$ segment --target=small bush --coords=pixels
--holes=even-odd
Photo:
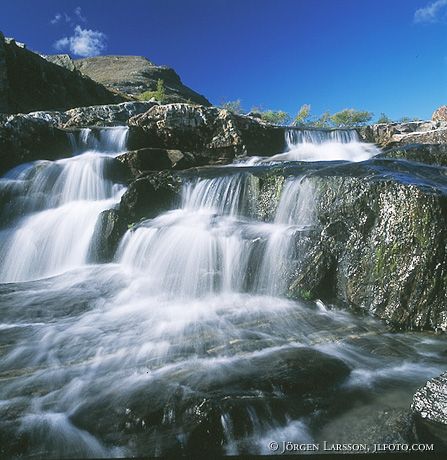
[[[157,89],[154,91],[146,91],[142,93],[138,96],[139,100],[146,101],[150,100],[153,98],[159,102],[163,103],[166,99],[165,89],[164,82],[162,79],[158,79],[157,84]]]

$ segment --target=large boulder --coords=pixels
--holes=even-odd
[[[101,105],[75,108],[65,112],[66,119],[63,123],[62,127],[66,128],[71,127],[102,126],[109,126],[126,125],[129,119],[134,116],[145,112],[155,105],[158,105],[154,102],[133,101],[117,104]]]
[[[92,263],[106,263],[112,261],[120,240],[128,228],[125,220],[118,209],[103,210],[99,216],[95,228],[90,249],[89,250],[89,258]]]
[[[170,209],[179,196],[180,188],[180,179],[167,171],[161,171],[161,172],[149,174],[132,182],[123,196],[122,196],[119,209],[128,224],[134,223],[140,219],[145,218],[151,218],[166,210]]]
[[[404,159],[437,166],[447,166],[447,144],[411,144],[392,148],[376,156],[376,158],[389,158]]]
[[[2,112],[10,113],[25,112],[40,110],[66,110],[73,107],[115,103],[124,101],[127,99],[107,89],[102,85],[79,73],[49,62],[39,55],[28,50],[12,41],[6,41],[0,32],[0,84],[0,108]]]
[[[254,155],[270,155],[282,152],[284,148],[284,129],[273,126],[251,117],[236,115],[228,111],[212,107],[196,106],[188,104],[169,104],[153,107],[145,113],[131,118],[129,124],[131,128],[129,140],[133,148],[152,147],[158,147],[183,150],[207,156],[210,163],[227,163],[232,161],[235,156]]]
[[[447,122],[447,106],[445,105],[444,105],[435,110],[435,111],[432,116],[432,120],[436,122],[438,121]]]
[[[387,321],[391,326],[401,329],[427,329],[447,331],[447,306],[445,301],[447,294],[447,208],[446,181],[442,171],[415,164],[374,160],[364,164],[351,164],[322,169],[308,175],[315,199],[315,224],[301,253],[305,254],[297,267],[290,289],[292,295],[310,298],[322,297],[332,301],[371,313]]]
[[[148,171],[157,171],[173,169],[185,169],[193,166],[197,164],[197,160],[192,154],[176,150],[157,148],[144,148],[138,150],[130,151],[118,156],[117,159],[128,167],[133,177],[137,177]]]
[[[416,122],[400,123],[378,124],[366,126],[358,129],[359,136],[363,141],[377,144],[382,147],[391,147],[402,146],[408,144],[432,144],[447,143],[447,121],[414,121]]]
[[[447,451],[447,371],[441,375],[427,381],[425,385],[416,392],[413,398],[411,407],[415,415],[415,425],[419,437],[425,441],[436,443],[437,452],[440,447]]]
[[[64,158],[71,155],[71,146],[67,134],[63,131],[57,128],[43,119],[28,115],[0,115],[0,175],[12,168],[22,163],[38,160],[54,160]]]
[[[112,90],[132,96],[137,96],[146,91],[156,91],[158,79],[163,80],[165,91],[165,102],[189,102],[207,106],[212,105],[206,98],[183,84],[177,73],[171,68],[164,66],[157,66],[144,57],[140,56],[100,56],[67,61],[66,55],[45,56],[50,61],[68,68],[75,68],[95,81],[100,83]]]

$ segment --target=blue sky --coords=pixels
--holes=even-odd
[[[73,55],[114,54],[144,55],[154,62],[171,66],[178,72],[185,84],[203,94],[215,104],[239,98],[247,109],[253,106],[284,110],[294,114],[303,103],[310,103],[314,114],[351,107],[368,110],[378,115],[383,112],[395,119],[405,116],[428,118],[436,107],[447,103],[447,0],[145,0],[109,1],[91,0],[15,0],[2,4],[0,31],[27,44],[28,48],[45,53],[68,52]]]

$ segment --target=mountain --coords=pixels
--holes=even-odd
[[[68,69],[50,62],[39,55],[29,50],[25,46],[10,39],[6,39],[0,31],[0,112],[7,113],[29,112],[40,110],[65,110],[80,106],[107,104],[123,102],[129,99],[107,88],[75,69]]]
[[[146,58],[141,56],[100,56],[74,60],[67,55],[51,55],[44,57],[49,61],[63,66],[71,70],[75,69],[99,83],[110,89],[132,97],[137,97],[145,91],[156,91],[158,79],[163,80],[166,98],[164,102],[170,103],[179,102],[189,102],[211,107],[210,102],[203,96],[183,84],[175,70],[166,66],[157,66]]]

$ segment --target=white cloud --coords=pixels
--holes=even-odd
[[[53,19],[50,20],[50,23],[54,25],[55,24],[59,23],[61,21],[62,17],[62,15],[60,13],[56,13]]]
[[[447,13],[446,9],[447,5],[447,0],[437,0],[424,7],[416,10],[414,17],[414,22],[419,23],[433,23],[437,22],[446,17]]]
[[[80,21],[85,22],[87,21],[86,17],[82,15],[82,13],[81,6],[80,8],[79,6],[75,8],[74,12],[77,17]]]
[[[64,37],[56,41],[54,44],[55,49],[60,51],[67,50],[71,51],[75,55],[85,57],[98,55],[106,49],[106,44],[107,36],[103,33],[99,31],[87,29],[83,29],[81,26],[77,25],[74,30],[74,34],[69,37]]]

